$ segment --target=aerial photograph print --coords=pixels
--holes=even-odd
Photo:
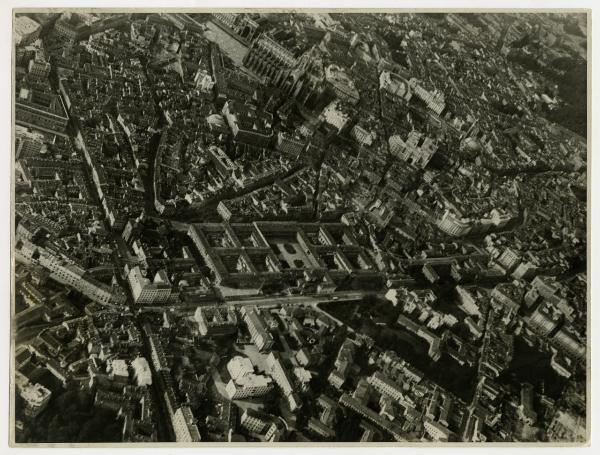
[[[220,10],[216,9],[16,9],[12,13],[11,260],[10,345],[10,392],[10,444],[17,447],[92,446],[101,442],[111,447],[194,446],[349,446],[506,445],[583,446],[591,439],[588,295],[588,101],[590,18],[589,10],[436,11],[352,10]]]

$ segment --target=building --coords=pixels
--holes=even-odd
[[[305,348],[303,348],[297,351],[295,356],[298,363],[300,365],[304,367],[308,367],[312,365],[313,363],[313,355]]]
[[[22,126],[16,125],[15,130],[15,159],[19,160],[20,157],[37,156],[46,152],[46,148],[43,135],[41,133],[30,131]]]
[[[378,432],[377,428],[366,421],[362,420],[359,426],[363,431],[362,436],[361,434],[360,442],[364,443],[365,442],[373,442],[375,437],[378,433]]]
[[[74,43],[77,39],[79,34],[78,26],[76,23],[78,16],[70,14],[62,17],[56,21],[52,30],[52,36],[56,39],[66,44]]]
[[[279,85],[281,81],[287,78],[289,70],[295,67],[298,62],[293,53],[265,34],[261,34],[252,44],[248,52],[244,58],[244,66],[260,77],[270,81],[275,85]]]
[[[399,75],[386,71],[381,71],[379,79],[379,88],[394,101],[409,101],[412,95],[408,81]]]
[[[158,337],[154,334],[149,334],[148,339],[151,351],[151,360],[154,366],[154,369],[158,372],[163,371],[170,371],[166,356],[163,348],[162,343]]]
[[[267,428],[270,422],[266,418],[264,415],[256,411],[251,408],[247,408],[241,416],[240,421],[241,426],[249,432],[257,434],[262,434]]]
[[[445,102],[445,98],[444,94],[437,90],[429,91],[422,87],[417,79],[413,78],[409,80],[409,85],[413,92],[415,96],[419,98],[426,106],[426,107],[432,111],[436,114],[440,115],[446,106]]]
[[[235,356],[229,361],[227,365],[227,369],[232,379],[236,380],[241,377],[254,373],[254,366],[249,358],[239,356]]]
[[[491,220],[495,227],[499,229],[503,228],[510,222],[515,218],[511,213],[493,208],[490,213]]]
[[[50,63],[46,60],[44,56],[42,51],[38,50],[35,54],[34,58],[30,59],[28,66],[28,70],[29,74],[37,78],[42,79],[46,79],[50,73],[51,67]]]
[[[347,338],[342,344],[334,363],[334,368],[330,373],[328,377],[328,381],[334,388],[340,389],[345,382],[354,364],[354,355],[356,350],[356,346],[355,342]]]
[[[94,400],[94,406],[101,409],[105,409],[111,411],[115,413],[119,413],[122,408],[123,402],[123,398],[122,394],[115,391],[103,389],[97,389]]]
[[[199,431],[196,425],[194,416],[189,406],[180,406],[175,412],[171,420],[175,436],[176,442],[190,443],[193,442],[201,442],[201,437]]]
[[[336,287],[337,283],[349,281],[358,287],[373,289],[383,285],[384,275],[378,271],[372,260],[358,244],[349,226],[339,223],[254,222],[246,224],[238,223],[223,224],[213,223],[194,224],[189,227],[188,233],[208,266],[214,272],[216,285],[259,290],[264,286],[272,285],[279,286],[283,282],[290,282],[294,280],[300,283],[310,281],[325,292]]]
[[[430,437],[435,441],[443,442],[447,442],[451,433],[448,427],[444,425],[439,422],[428,419],[425,419],[423,425],[425,430]]]
[[[376,390],[380,393],[389,396],[395,400],[399,400],[403,398],[404,394],[402,389],[402,385],[391,379],[381,372],[377,371],[372,374],[367,380],[370,385]]]
[[[308,390],[310,382],[312,379],[312,373],[304,368],[300,367],[295,367],[293,370],[294,375],[304,391]]]
[[[235,169],[238,167],[227,155],[221,148],[214,146],[210,146],[207,151],[212,163],[223,178],[230,178]]]
[[[521,262],[521,258],[517,252],[510,248],[506,248],[500,255],[497,259],[498,263],[507,270],[511,270],[517,266]]]
[[[342,131],[350,121],[350,115],[344,110],[342,105],[340,101],[336,100],[331,103],[325,107],[321,115],[322,119],[327,123],[331,125],[337,129],[338,133]]]
[[[586,355],[586,346],[578,338],[578,337],[565,327],[562,327],[551,339],[551,344],[561,350],[566,355],[578,361],[580,361],[584,359]]]
[[[172,288],[171,283],[165,271],[160,269],[156,274],[153,281],[150,281],[142,272],[139,266],[135,266],[128,272],[128,281],[130,285],[133,297],[136,304],[148,305],[163,304],[168,302],[172,292]]]
[[[332,64],[325,69],[325,80],[332,89],[337,98],[353,105],[357,104],[360,98],[359,93],[353,81],[339,66]]]
[[[350,409],[362,416],[375,425],[392,436],[396,441],[401,442],[407,441],[406,440],[403,435],[404,433],[399,425],[387,419],[368,407],[360,401],[345,393],[340,398],[339,402],[341,405]]]
[[[227,307],[207,306],[203,307],[201,306],[196,309],[194,316],[194,318],[198,324],[198,329],[201,336],[217,336],[230,335],[237,332],[238,319],[234,309]]]
[[[275,352],[271,352],[267,358],[267,364],[269,368],[270,373],[275,381],[281,389],[285,397],[293,393],[294,389],[293,383],[288,373],[284,367],[282,363],[281,358],[279,354]]]
[[[288,156],[294,159],[299,159],[301,155],[307,144],[304,138],[298,135],[296,136],[280,131],[277,136],[276,149]]]
[[[570,412],[566,411],[557,411],[552,420],[547,431],[548,437],[550,441],[563,443],[566,442],[578,442],[582,443],[586,441],[586,421],[585,417],[577,416]]]
[[[273,389],[272,379],[261,375],[256,375],[251,360],[240,356],[236,356],[228,362],[227,366],[231,379],[226,387],[226,391],[230,399],[241,399],[260,396],[264,395]]]
[[[350,133],[351,137],[353,137],[360,145],[371,146],[375,138],[375,134],[367,130],[361,126],[357,124],[352,129]]]
[[[402,314],[400,314],[398,318],[398,324],[409,330],[426,341],[429,345],[428,355],[435,361],[439,360],[442,354],[441,349],[441,338],[423,326],[415,322]],[[426,316],[427,312],[421,314]]]
[[[329,426],[336,422],[336,412],[339,406],[337,402],[331,398],[323,394],[318,397],[317,401],[318,405],[323,409],[320,416],[320,420],[324,423]]]
[[[435,269],[431,264],[428,263],[424,265],[423,266],[421,270],[425,278],[431,283],[435,283],[440,280],[439,274],[437,273]],[[454,274],[452,275],[455,280],[458,278]],[[454,272],[455,268],[452,268],[453,273]],[[453,266],[454,266],[458,263],[454,263]]]
[[[310,417],[308,424],[308,429],[318,435],[326,439],[330,439],[335,437],[335,430],[325,424],[320,420],[314,417]]]
[[[39,264],[50,272],[50,278],[74,288],[95,302],[102,304],[112,304],[121,305],[126,302],[126,298],[123,292],[119,289],[115,289],[96,280],[87,274],[85,270],[64,258],[59,257],[53,253],[24,239],[18,239],[15,246],[15,255],[22,260],[29,263]]]
[[[258,23],[245,14],[227,13],[213,13],[212,16],[220,25],[227,27],[228,32],[237,34],[236,35],[240,38],[246,39],[251,42],[259,27]]]
[[[562,321],[562,313],[554,308],[550,303],[546,302],[540,304],[530,316],[527,322],[531,328],[541,335],[547,336],[553,332]]]
[[[472,292],[465,288],[459,285],[455,289],[459,296],[461,304],[461,308],[469,314],[469,315],[474,316],[481,317],[482,313],[478,301],[475,297]]]
[[[418,167],[424,169],[434,156],[438,148],[436,141],[430,137],[415,130],[412,130],[405,141],[399,136],[391,136],[388,141],[390,147],[390,151],[394,156]]]
[[[278,422],[272,422],[268,427],[264,437],[265,441],[272,442],[279,442],[284,434],[285,430],[282,425]]]
[[[22,85],[16,94],[15,105],[15,120],[16,124],[63,136],[66,137],[66,128],[69,120],[64,106],[59,96],[49,91],[42,91],[38,89]]]
[[[410,290],[404,287],[401,287],[396,289],[391,289],[386,292],[385,297],[388,300],[395,306],[399,304],[407,311],[410,313],[418,306],[430,307],[437,299],[435,294],[431,289],[421,290]]]
[[[15,371],[15,381],[16,391],[24,403],[24,412],[26,416],[34,418],[45,409],[49,402],[52,394],[50,390],[40,384],[32,384],[27,377],[18,371]]]
[[[467,218],[459,218],[449,210],[446,210],[441,218],[437,223],[438,228],[444,232],[452,236],[457,237],[464,236],[468,234],[471,230],[473,225],[471,220]]]
[[[287,400],[291,411],[293,412],[301,407],[300,399],[293,389],[295,389],[294,384],[286,368],[283,366],[282,359],[279,353],[271,352],[267,358],[267,364],[270,370],[270,374],[281,390],[283,395]]]
[[[253,104],[243,104],[235,100],[227,100],[223,107],[222,112],[231,130],[235,141],[259,147],[267,147],[271,144],[274,134],[272,128],[273,118],[271,113],[259,110]]]
[[[19,370],[27,365],[29,365],[32,358],[33,350],[28,346],[24,346],[22,345],[15,348],[15,363],[14,365],[16,370]]]
[[[41,31],[41,25],[32,19],[26,16],[19,16],[14,18],[13,27],[13,32],[14,42],[16,46],[25,46],[32,43],[38,39]]]
[[[246,324],[252,340],[260,351],[267,351],[273,346],[274,342],[273,336],[270,332],[260,311],[257,307],[242,307],[241,313]]]
[[[122,383],[127,383],[129,378],[129,371],[128,366],[126,361],[122,359],[110,359],[107,363],[107,372],[111,380]]]
[[[136,357],[131,364],[133,371],[133,376],[138,386],[147,386],[152,385],[152,376],[151,371],[149,365],[147,361],[144,357]]]
[[[338,368],[330,372],[328,377],[328,381],[331,385],[337,389],[341,389],[346,380],[346,376],[347,366],[342,368]]]
[[[265,376],[251,373],[233,380],[232,378],[228,383],[225,389],[230,400],[239,400],[243,399],[263,396],[273,389],[272,379]]]
[[[534,387],[530,384],[527,383],[522,385],[520,393],[520,403],[518,409],[518,414],[521,420],[531,426],[535,424],[537,420],[537,415],[534,409]]]
[[[517,279],[522,279],[527,280],[532,278],[537,272],[537,266],[529,261],[526,261],[519,264],[513,272],[512,276]],[[537,293],[537,290],[533,289],[531,291]]]
[[[531,283],[532,288],[536,290],[539,294],[546,299],[551,299],[556,296],[560,288],[560,286],[555,280],[550,277],[542,276],[536,276]]]

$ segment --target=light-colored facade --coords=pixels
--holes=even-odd
[[[73,287],[90,299],[101,304],[116,304],[118,305],[126,303],[126,298],[124,294],[88,276],[85,270],[63,258],[60,258],[53,253],[24,239],[18,239],[15,251],[16,258],[25,262],[39,264],[50,272],[50,277],[55,280],[63,284]]]
[[[23,400],[25,404],[25,414],[31,417],[34,417],[44,410],[48,403],[51,397],[51,391],[40,384],[32,384],[26,376],[17,371],[15,374],[15,381],[17,393]]]
[[[138,386],[147,386],[152,385],[152,376],[150,368],[147,360],[143,357],[138,357],[132,361],[131,365],[134,371],[133,375],[135,379]]]
[[[188,406],[180,406],[175,412],[172,418],[172,424],[176,439],[176,442],[201,442],[201,437],[199,431],[196,425],[194,417],[191,410]]]
[[[245,307],[241,310],[245,322],[247,326],[253,342],[262,352],[268,350],[274,345],[274,340],[272,335],[267,328],[264,319],[260,314],[260,310],[256,307],[252,308]]]
[[[16,46],[23,45],[23,46],[34,42],[38,38],[41,30],[41,25],[32,19],[26,16],[19,16],[14,19],[13,29],[14,41]]]
[[[153,281],[144,276],[139,266],[134,266],[129,272],[128,279],[134,299],[137,304],[162,304],[167,303],[171,295],[172,289],[170,281],[163,270],[157,272]]]
[[[241,417],[240,422],[241,426],[248,431],[252,433],[259,434],[263,433],[267,427],[269,422],[256,412],[249,408],[244,411]]]
[[[394,399],[399,400],[403,398],[402,386],[380,372],[374,372],[367,380],[370,385],[374,387],[377,391]]]
[[[208,306],[206,307],[198,307],[195,312],[194,318],[198,324],[198,330],[201,336],[215,336],[228,335],[236,333],[238,321],[235,310],[232,308],[222,308],[214,306]]]
[[[236,356],[228,362],[227,367],[229,373],[232,379],[228,383],[226,387],[226,391],[230,399],[241,399],[260,396],[264,395],[273,389],[272,379],[262,375],[258,375],[254,373],[254,367],[250,359],[240,356]]]

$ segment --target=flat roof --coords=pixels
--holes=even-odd
[[[13,25],[13,34],[19,37],[26,35],[35,31],[41,27],[39,23],[30,18],[26,16],[19,16],[15,18]]]

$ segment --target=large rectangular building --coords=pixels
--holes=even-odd
[[[192,412],[189,406],[181,406],[175,412],[172,419],[172,425],[176,438],[176,442],[201,442],[201,437]]]
[[[343,406],[352,410],[388,433],[397,441],[401,442],[406,441],[404,434],[401,427],[397,423],[389,421],[388,419],[380,415],[360,401],[345,393],[340,398],[339,403]]]
[[[206,307],[198,307],[195,312],[194,317],[198,325],[198,330],[201,336],[213,336],[230,335],[237,332],[237,328],[238,320],[234,309],[231,308],[212,306]]]
[[[382,285],[384,277],[376,268],[372,260],[358,244],[349,226],[339,223],[255,222],[246,224],[229,223],[204,223],[191,225],[188,232],[209,268],[214,272],[216,284],[220,285],[241,288],[260,288],[266,285],[299,282],[310,282],[322,289],[332,290],[342,284],[352,284],[356,287],[375,288]]]
[[[17,125],[28,127],[54,134],[62,135],[66,137],[66,129],[69,120],[65,109],[59,96],[50,92],[45,92],[33,87],[21,86],[16,94],[15,105],[15,121]]]
[[[153,281],[144,276],[139,266],[134,266],[129,272],[128,279],[134,299],[137,304],[163,304],[168,302],[172,292],[172,287],[169,279],[164,270],[157,271]]]
[[[232,131],[233,136],[236,141],[260,147],[268,147],[271,143],[274,134],[272,128],[273,119],[272,114],[258,109],[254,106],[250,104],[243,104],[234,100],[229,100],[224,104],[222,112],[228,123]]]
[[[403,398],[404,394],[401,385],[384,374],[378,371],[371,376],[367,379],[368,383],[374,387],[377,391],[394,399],[395,400],[399,400]]]
[[[50,390],[40,384],[32,384],[27,377],[17,371],[15,377],[16,390],[24,403],[24,413],[30,417],[34,417],[43,411],[48,404],[51,396]]]
[[[260,351],[265,351],[271,348],[274,343],[274,339],[267,326],[265,321],[257,307],[245,307],[240,310],[247,327],[253,341]]]
[[[32,19],[26,16],[19,16],[14,19],[13,30],[14,41],[16,46],[25,46],[37,40],[40,34],[41,29],[41,25]]]

